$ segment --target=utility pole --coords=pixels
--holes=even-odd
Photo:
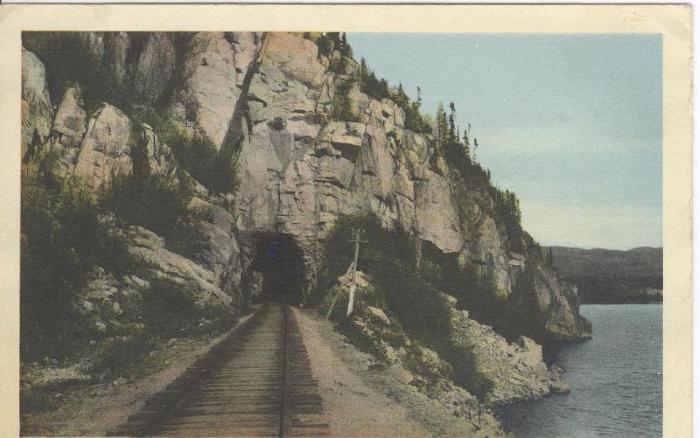
[[[342,291],[342,284],[349,275],[351,279],[349,298],[346,316],[348,316],[352,313],[354,305],[354,297],[356,288],[357,280],[356,272],[359,259],[359,245],[362,243],[368,243],[368,241],[360,240],[360,232],[356,228],[353,232],[353,238],[347,241],[355,244],[353,260],[345,274],[341,277],[339,277],[340,283],[337,287],[334,295],[330,303],[326,316],[327,320],[331,315],[334,307]]]
[[[355,244],[353,261],[351,266],[352,272],[350,291],[348,304],[346,316],[348,316],[352,313],[354,305],[354,301],[355,293],[357,282],[357,267],[359,259],[359,248],[361,243],[368,243],[368,241],[360,240],[360,230],[355,228],[354,233],[354,238],[348,242],[350,242]]]

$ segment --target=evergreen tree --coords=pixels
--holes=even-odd
[[[340,48],[341,54],[346,57],[352,57],[352,50],[351,46],[347,43],[346,33],[342,33],[341,35]]]
[[[402,84],[399,84],[399,85],[394,96],[394,100],[400,108],[405,109],[408,107],[409,99],[407,95],[405,93]]]
[[[436,115],[436,138],[437,142],[440,147],[444,147],[446,144],[447,135],[448,131],[448,126],[446,113],[442,104],[443,103],[439,103]]]
[[[450,102],[449,107],[450,111],[449,120],[449,129],[447,137],[447,142],[451,144],[457,143],[457,135],[455,129],[455,124],[456,110],[454,102]]]

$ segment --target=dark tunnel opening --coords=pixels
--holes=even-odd
[[[261,299],[282,302],[293,305],[299,305],[303,300],[303,291],[305,280],[305,270],[303,252],[291,236],[278,233],[261,233],[256,235],[255,241],[256,249],[253,269],[261,273],[263,278]]]

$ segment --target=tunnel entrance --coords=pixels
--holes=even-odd
[[[300,304],[303,299],[303,288],[305,280],[305,270],[303,252],[291,236],[278,233],[258,233],[255,238],[255,260],[252,268],[262,274],[262,299],[267,300],[278,301],[294,305]]]

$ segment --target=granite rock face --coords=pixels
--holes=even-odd
[[[320,261],[320,247],[340,215],[364,213],[376,215],[385,228],[402,230],[478,269],[482,276],[492,279],[495,297],[507,305],[507,317],[530,328],[524,333],[540,342],[581,339],[590,336],[590,324],[578,314],[578,298],[575,290],[535,257],[535,243],[527,235],[522,242],[512,242],[494,210],[494,201],[486,185],[470,185],[436,148],[432,134],[419,134],[406,128],[406,114],[392,99],[375,100],[363,93],[353,79],[358,73],[358,63],[335,52],[333,62],[344,59],[341,68],[330,68],[331,58],[320,55],[317,45],[294,33],[198,33],[181,38],[166,33],[138,34],[120,33],[89,33],[84,36],[95,57],[112,72],[116,81],[136,90],[136,105],[155,111],[192,137],[208,137],[225,160],[232,147],[239,183],[235,193],[215,195],[199,185],[197,200],[220,209],[215,226],[200,224],[210,238],[212,265],[208,269],[224,282],[201,281],[203,292],[218,297],[211,287],[234,294],[231,306],[249,300],[261,276],[252,265],[254,236],[266,233],[284,234],[303,250],[307,283],[312,284]],[[112,175],[134,171],[134,146],[146,148],[150,168],[163,173],[174,173],[178,166],[168,145],[159,140],[155,128],[131,118],[130,108],[117,108],[114,102],[105,102],[93,113],[87,115],[79,82],[60,96],[49,96],[43,63],[26,49],[23,53],[23,148],[31,143],[36,131],[38,148],[59,150],[60,174],[77,176],[89,191],[97,191],[110,181]],[[339,91],[346,90],[350,104],[349,120],[339,120],[332,110]],[[54,115],[51,99],[60,103]],[[172,266],[184,267],[180,260]]]
[[[324,123],[316,123],[318,112],[328,115],[322,102],[332,99],[345,74],[332,73],[310,58],[314,53],[313,44],[297,35],[271,34],[263,45],[262,60],[252,81],[248,98],[252,130],[241,147],[240,166],[242,175],[239,205],[239,229],[274,231],[292,235],[313,259],[314,252],[340,215],[371,212],[388,228],[398,227],[431,243],[445,253],[456,254],[478,265],[494,282],[496,295],[503,300],[509,298],[515,290],[528,289],[527,298],[539,297],[540,303],[518,317],[536,319],[541,340],[570,340],[588,336],[591,329],[579,314],[576,294],[547,267],[531,262],[530,255],[511,252],[507,238],[493,211],[493,201],[483,187],[464,187],[442,157],[437,155],[430,135],[417,134],[404,128],[404,112],[388,98],[378,102],[357,90],[351,93],[358,112],[357,122],[329,120]],[[526,265],[537,272],[530,284],[524,273]],[[348,63],[351,70],[357,64]]]
[[[202,135],[211,139],[220,149],[229,126],[236,102],[240,95],[237,83],[236,59],[233,47],[225,38],[223,33],[200,32],[193,36],[184,49],[183,62],[180,83],[176,88],[169,109],[171,117],[182,124],[194,134]]]
[[[541,346],[528,337],[520,336],[516,342],[510,343],[490,327],[479,323],[469,318],[466,311],[453,310],[452,327],[450,339],[451,346],[454,350],[451,360],[456,369],[455,373],[466,372],[472,374],[461,378],[472,379],[477,375],[485,387],[483,398],[488,405],[500,405],[542,397],[550,394],[554,388],[561,384],[557,375],[551,373],[543,361]],[[460,370],[460,365],[465,361],[468,356],[470,360],[471,370]]]
[[[129,139],[131,132],[131,123],[128,117],[115,107],[108,104],[105,104],[93,114],[88,124],[86,134],[81,144],[74,172],[77,177],[81,178],[88,190],[95,192],[103,185],[108,183],[114,175],[131,173],[133,164],[130,153]]]
[[[36,147],[46,139],[50,131],[53,118],[53,110],[46,80],[46,72],[43,63],[31,52],[22,48],[22,125],[21,148],[23,158],[29,147]]]
[[[169,85],[175,69],[175,48],[172,34],[155,32],[150,34],[137,62],[134,74],[134,81],[135,95],[139,97],[140,101],[145,104],[153,104],[158,100]]]

